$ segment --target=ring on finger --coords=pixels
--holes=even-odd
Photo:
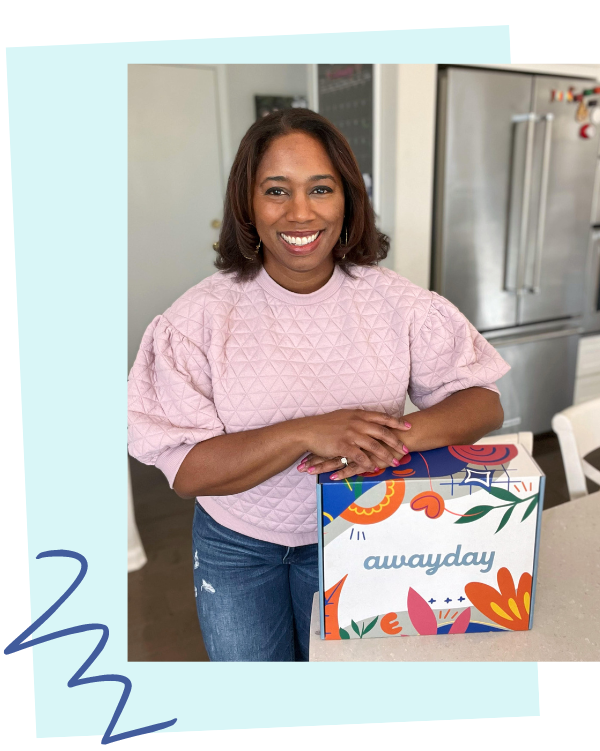
[[[346,467],[347,467],[349,463],[347,458],[345,457],[340,457],[340,460],[343,466]]]

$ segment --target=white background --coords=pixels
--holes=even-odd
[[[509,24],[513,63],[600,63],[600,4],[513,0],[497,2],[431,0],[412,6],[408,3],[348,0],[344,3],[278,3],[262,0],[215,3],[171,0],[167,3],[149,0],[61,1],[6,0],[0,19],[1,47],[311,33],[489,25]],[[598,687],[600,672],[598,664],[546,664],[539,665],[541,717],[533,718],[349,726],[150,735],[123,741],[129,749],[248,748],[300,750],[334,744],[338,747],[400,748],[415,745],[422,751],[440,748],[440,743],[473,739],[486,749],[577,748],[597,738]],[[1,394],[0,465],[3,483],[1,532],[2,614],[0,621],[0,647],[4,647],[30,623],[25,516],[25,502],[19,376],[5,59],[4,50],[0,61],[0,289],[1,353],[0,380]],[[1,698],[0,738],[7,749],[83,749],[99,747],[99,738],[35,739],[31,649],[7,657],[0,654]],[[444,687],[434,687],[424,702],[436,697],[443,703]]]

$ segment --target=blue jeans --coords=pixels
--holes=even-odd
[[[193,526],[194,579],[198,617],[207,653],[211,661],[308,661],[310,618],[314,593],[318,590],[318,557],[316,544],[289,547],[255,539],[231,530],[219,524],[196,502]]]

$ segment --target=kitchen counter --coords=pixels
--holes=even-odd
[[[600,661],[600,491],[547,510],[542,513],[542,526],[533,629],[525,632],[495,632],[437,636],[412,636],[408,638],[378,638],[343,641],[326,641],[320,639],[318,592],[314,597],[311,624],[310,661]]]

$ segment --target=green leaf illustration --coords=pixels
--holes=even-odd
[[[493,506],[484,505],[480,505],[472,508],[462,517],[457,520],[454,524],[463,524],[472,522],[478,520],[497,507]]]
[[[527,508],[521,520],[522,521],[524,521],[532,512],[536,507],[538,503],[539,497],[539,495],[536,495],[533,499],[530,504]]]
[[[496,533],[500,531],[507,523],[516,507],[516,504],[514,504],[505,512],[496,531]]]
[[[339,630],[339,634],[341,639],[344,640],[350,639],[350,636],[348,632],[344,629],[340,627]]]
[[[522,500],[518,497],[509,491],[499,487],[493,486],[487,489],[490,494],[495,497],[502,500],[512,502],[518,502]]]
[[[487,488],[489,494],[499,499],[513,503],[521,503],[529,500],[532,496],[527,497],[529,498],[522,498],[514,494],[509,491],[499,487],[493,486]]]
[[[351,624],[352,628],[357,635],[358,636],[360,637],[360,632],[359,628],[356,623],[352,620],[351,619]]]
[[[362,639],[362,635],[366,634],[367,633],[374,627],[378,620],[378,616],[377,616],[363,629],[361,637]]]

